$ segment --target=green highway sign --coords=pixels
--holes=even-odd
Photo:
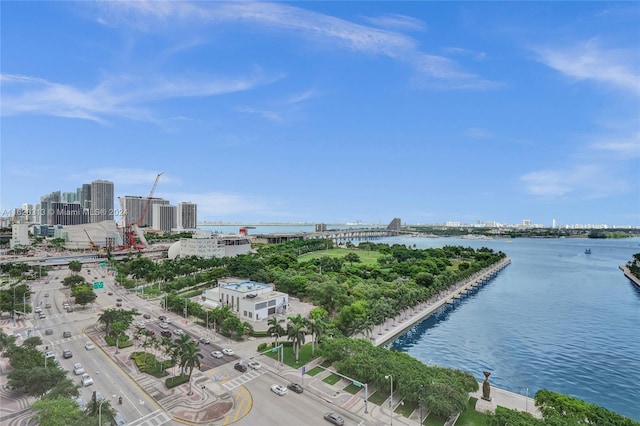
[[[99,266],[104,268],[106,265],[106,263],[105,262],[101,262],[100,264],[101,265]]]
[[[278,350],[277,346],[276,348],[271,349],[271,352],[277,352]]]
[[[362,385],[361,383],[357,381],[353,381],[353,385],[358,386],[356,387],[361,387]]]
[[[96,289],[102,289],[104,286],[104,282],[102,281],[95,281],[93,284],[93,288]]]

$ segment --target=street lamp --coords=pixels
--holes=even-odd
[[[423,417],[423,413],[424,393],[424,385],[421,384],[420,387],[420,423],[422,426],[424,418]]]
[[[99,405],[99,426],[103,426],[102,425],[101,408],[103,403],[107,402],[107,400],[103,398]],[[112,398],[115,398],[116,396],[117,395],[112,395]]]
[[[393,420],[393,408],[392,410],[393,404],[393,376],[391,375],[384,375],[385,379],[390,380],[390,384],[391,392],[389,400],[389,404],[390,414],[389,412],[390,420],[390,425],[393,425],[392,418]]]

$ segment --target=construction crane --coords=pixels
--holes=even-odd
[[[142,223],[147,212],[160,177],[165,172],[160,172],[156,177],[153,185],[141,212],[141,213],[135,222],[128,223],[128,216],[121,199],[119,198],[123,215],[124,231],[123,240],[126,248],[130,250],[131,249],[141,250],[150,247],[142,231],[138,226]]]
[[[88,238],[89,242],[90,249],[93,251],[99,251],[99,247],[94,243],[86,229],[84,229],[84,231]]]

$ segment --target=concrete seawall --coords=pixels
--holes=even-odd
[[[486,284],[502,270],[511,263],[511,258],[506,258],[498,263],[475,274],[471,277],[456,284],[448,290],[437,295],[433,298],[410,309],[406,316],[399,315],[400,318],[391,327],[387,327],[372,340],[372,343],[377,346],[383,345],[393,340],[400,335],[413,326],[448,304],[453,302],[467,292],[475,287],[482,286]]]
[[[619,267],[623,272],[626,277],[631,280],[634,284],[640,288],[640,279],[632,274],[629,269],[626,265],[620,265]]]

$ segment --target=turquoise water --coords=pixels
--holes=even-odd
[[[640,252],[640,239],[608,240],[576,239],[516,239],[509,243],[505,240],[476,240],[440,238],[433,239],[393,237],[378,241],[390,244],[403,244],[420,248],[460,245],[478,248],[483,246],[506,253],[513,261],[494,280],[454,306],[445,308],[411,329],[391,344],[425,362],[469,371],[482,381],[484,369],[492,372],[491,382],[496,386],[532,397],[540,387],[571,395],[640,421],[640,290],[629,281],[618,268]],[[588,247],[593,251],[589,256],[584,252]]]

